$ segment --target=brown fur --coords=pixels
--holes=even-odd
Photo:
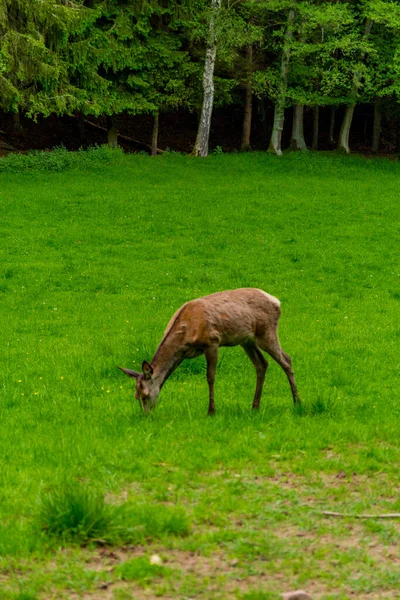
[[[163,384],[184,358],[192,358],[204,353],[207,361],[207,379],[209,386],[209,415],[215,411],[214,400],[214,383],[219,347],[241,345],[255,366],[257,377],[257,385],[252,408],[259,408],[263,384],[268,364],[261,350],[265,351],[281,365],[290,382],[294,402],[300,402],[296,388],[290,358],[280,347],[277,331],[280,314],[280,301],[262,290],[251,288],[242,288],[219,292],[187,302],[173,316],[166,329],[162,340],[150,364],[143,362],[143,375],[124,369],[125,373],[137,379],[136,394],[144,407],[154,405]]]

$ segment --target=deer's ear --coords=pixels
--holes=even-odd
[[[153,374],[153,369],[151,365],[146,361],[143,361],[142,366],[142,370],[145,377],[145,379],[150,379]]]
[[[129,369],[118,367],[116,368],[118,368],[122,371],[128,376],[135,379],[141,374],[137,372]]]

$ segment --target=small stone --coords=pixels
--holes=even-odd
[[[150,564],[155,565],[162,565],[163,563],[162,559],[159,555],[155,554],[150,557]]]
[[[282,599],[285,600],[312,600],[311,596],[305,592],[301,590],[297,590],[295,591],[284,593],[282,595]]]

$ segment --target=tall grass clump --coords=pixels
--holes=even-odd
[[[188,534],[190,529],[189,522],[183,510],[178,507],[168,507],[151,504],[140,504],[128,503],[121,505],[115,505],[107,504],[103,494],[77,483],[71,482],[44,495],[41,501],[39,513],[40,528],[49,535],[59,538],[66,542],[82,544],[93,542],[112,544],[131,543],[141,543],[151,539],[159,538],[166,534],[178,536],[184,536]]]
[[[91,540],[109,538],[111,526],[115,517],[115,508],[108,506],[105,502],[104,495],[75,483],[68,483],[61,487],[45,494],[42,498],[39,513],[40,528],[50,535],[59,537],[66,541],[86,542]]]

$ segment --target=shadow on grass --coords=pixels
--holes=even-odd
[[[206,362],[204,356],[199,356],[198,358],[190,359],[185,359],[180,366],[175,372],[171,378],[174,378],[179,380],[185,378],[189,376],[205,375],[207,367],[206,366]]]
[[[329,391],[325,392],[319,392],[315,398],[308,402],[303,400],[301,404],[293,405],[293,411],[295,415],[300,417],[317,416],[322,416],[335,417],[338,413],[338,407],[335,394]]]

